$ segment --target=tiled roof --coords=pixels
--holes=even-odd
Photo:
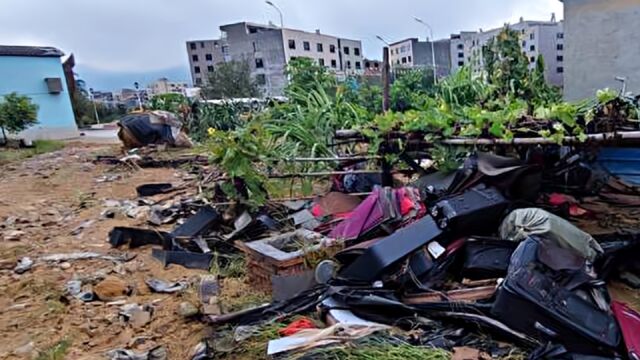
[[[53,47],[24,46],[6,46],[0,45],[0,56],[13,56],[36,57],[60,57],[64,55],[64,53],[58,49]]]

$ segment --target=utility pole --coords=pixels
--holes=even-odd
[[[100,121],[96,106],[95,99],[93,92],[94,92],[93,88],[91,88],[90,87],[89,92],[91,99],[93,105],[95,118],[97,122],[97,124],[100,124]]]
[[[139,111],[142,112],[143,110],[142,103],[140,95],[139,87],[139,83],[138,82],[134,82],[134,86],[136,90],[136,94],[138,102],[139,107]]]
[[[389,46],[385,46],[383,49],[383,65],[382,70],[383,70],[382,74],[383,90],[383,111],[386,112],[390,109],[390,75],[389,52]]]
[[[383,95],[383,111],[385,112],[389,110],[390,106],[390,54],[390,44],[384,38],[379,35],[376,35],[376,38],[385,44],[386,46],[383,47],[383,65],[382,69]]]

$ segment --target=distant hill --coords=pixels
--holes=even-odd
[[[173,81],[183,81],[191,84],[189,69],[186,67],[179,66],[156,71],[124,72],[115,72],[96,69],[79,64],[73,69],[79,78],[85,81],[88,87],[95,89],[97,91],[115,91],[124,88],[133,88],[133,83],[137,81],[144,86],[160,78],[165,77]]]

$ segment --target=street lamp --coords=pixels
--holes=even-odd
[[[96,106],[94,94],[94,90],[93,88],[89,88],[89,92],[91,100],[93,105],[95,118],[97,122],[97,124],[100,124],[100,121]]]
[[[136,94],[138,102],[139,108],[139,109],[141,112],[143,111],[141,97],[140,98],[140,93],[138,89],[139,89],[139,84],[136,80],[136,82],[134,82],[134,86],[136,90]]]
[[[433,68],[433,78],[434,84],[437,84],[436,69],[435,56],[434,43],[433,32],[432,27],[421,19],[417,17],[414,17],[414,20],[419,23],[425,26],[429,31],[430,35],[429,37],[431,45],[432,64]]]
[[[376,35],[376,38],[385,44],[385,45],[390,46],[391,46],[386,40],[379,35]]]
[[[279,14],[280,18],[280,22],[281,28],[284,28],[283,21],[283,16],[282,12],[272,1],[266,0],[265,3],[269,5],[275,9],[276,9]]]

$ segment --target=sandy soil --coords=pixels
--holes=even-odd
[[[9,164],[0,168],[0,266],[0,330],[0,359],[32,358],[63,340],[71,343],[66,359],[104,359],[103,353],[114,348],[142,350],[165,344],[170,359],[186,359],[204,334],[204,325],[196,320],[186,320],[175,312],[182,301],[192,301],[197,305],[197,297],[193,288],[182,294],[152,294],[143,281],[153,277],[171,281],[184,279],[195,282],[204,271],[189,270],[175,265],[165,269],[151,257],[149,248],[129,249],[112,249],[107,242],[107,234],[115,226],[145,226],[144,221],[117,215],[112,219],[100,219],[105,199],[136,199],[135,186],[151,182],[180,182],[180,170],[171,169],[115,170],[113,166],[91,163],[97,154],[117,154],[118,146],[75,143],[60,151],[35,157],[18,164]],[[140,328],[135,328],[118,318],[118,307],[101,301],[86,303],[64,294],[65,283],[74,278],[100,278],[106,275],[114,276],[124,280],[134,289],[132,295],[124,298],[127,303],[152,304],[154,311],[151,322]],[[119,266],[107,260],[82,260],[61,264],[38,264],[30,271],[18,276],[11,270],[16,260],[24,256],[34,259],[45,254],[68,253],[78,251],[89,251],[107,254],[134,253],[136,258]],[[79,225],[88,220],[96,221],[77,235],[70,234]],[[108,182],[99,182],[104,175],[119,175],[119,179]],[[4,236],[15,231],[21,232],[18,240],[7,240]]]

